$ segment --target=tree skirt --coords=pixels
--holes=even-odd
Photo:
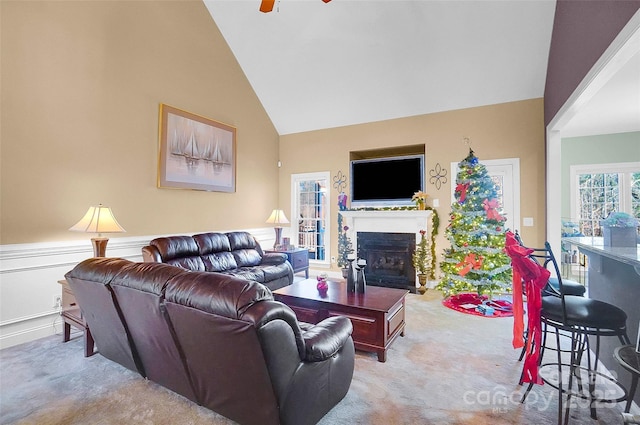
[[[471,293],[462,293],[444,298],[442,304],[449,308],[463,313],[487,317],[509,317],[513,316],[512,303],[506,300],[489,300],[488,296]]]

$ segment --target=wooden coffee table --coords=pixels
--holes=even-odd
[[[373,286],[367,286],[364,294],[356,293],[347,293],[345,281],[329,281],[326,293],[319,292],[316,287],[317,281],[313,279],[307,279],[279,289],[273,292],[275,299],[287,305],[293,310],[300,321],[316,324],[328,317],[337,316],[347,316],[353,324],[353,332],[352,337],[356,349],[371,352],[376,352],[380,362],[385,362],[387,349],[398,335],[404,336],[405,322],[405,298],[407,290]]]

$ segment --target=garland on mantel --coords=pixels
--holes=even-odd
[[[432,221],[431,244],[430,248],[431,250],[431,267],[429,273],[429,279],[435,280],[436,258],[436,238],[440,221],[438,213],[433,207],[425,206],[423,210],[428,210],[432,212]],[[414,206],[397,206],[395,207],[366,207],[349,209],[349,211],[391,211],[414,210],[418,210],[418,208]]]

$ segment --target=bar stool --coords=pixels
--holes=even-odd
[[[565,295],[580,296],[584,296],[586,289],[585,285],[576,281],[567,279],[563,279],[563,287]],[[543,295],[558,295],[560,291],[559,282],[557,277],[551,277],[548,279],[548,283],[544,290]],[[521,246],[525,247],[517,229],[514,234],[515,238]],[[536,261],[538,261],[534,253],[531,257]],[[541,251],[540,249],[535,251]]]
[[[625,345],[616,348],[614,351],[614,358],[621,366],[632,374],[632,380],[625,407],[624,413],[629,413],[630,409],[635,393],[640,375],[640,353],[638,353],[633,345]]]
[[[563,416],[562,407],[563,394],[568,395],[564,415],[564,423],[568,424],[571,396],[589,400],[592,419],[597,419],[595,405],[596,401],[609,402],[620,402],[626,398],[626,390],[615,379],[597,371],[600,351],[600,338],[606,336],[617,337],[623,345],[631,344],[626,329],[626,315],[624,311],[609,303],[582,297],[565,295],[563,282],[558,265],[548,242],[546,242],[544,250],[536,250],[535,256],[544,259],[543,264],[545,268],[551,263],[558,277],[559,295],[542,296],[541,321],[544,326],[553,328],[555,334],[557,353],[557,363],[540,364],[540,368],[548,366],[558,366],[558,385],[542,377],[543,381],[558,390],[558,424],[562,423]],[[595,393],[596,376],[601,376],[619,386],[623,393],[621,398],[599,398]],[[571,339],[570,358],[569,363],[563,363],[560,347],[560,331],[568,333]],[[567,387],[563,387],[562,376],[563,366],[569,368],[569,381]],[[581,371],[586,371],[588,378],[588,392],[584,392]],[[595,357],[592,362],[590,337],[595,338]],[[540,363],[544,353],[547,338],[540,348]],[[522,399],[523,402],[534,384],[530,383]],[[572,389],[575,376],[578,387],[577,391]],[[586,354],[587,360],[586,366],[582,366],[582,358]]]
[[[578,296],[584,296],[586,289],[584,285],[576,281],[570,280],[563,280],[563,289],[565,295]],[[550,276],[543,290],[542,295],[545,296],[556,296],[560,295],[560,290],[558,278]],[[520,236],[518,231],[516,230],[514,234],[514,238],[522,247],[526,249]],[[536,255],[536,251],[543,251],[539,249],[533,249],[530,258],[540,264],[538,260],[539,255]],[[527,346],[526,342],[521,351],[518,361],[522,361],[525,355]],[[528,337],[528,331],[525,331],[525,342]],[[543,332],[546,339],[546,327]],[[519,384],[522,385],[522,375]],[[546,258],[546,255],[542,256],[543,260]],[[525,289],[523,285],[523,292]]]

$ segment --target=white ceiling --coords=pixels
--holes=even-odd
[[[328,3],[318,0],[277,0],[274,12],[259,13],[260,0],[205,0],[205,4],[231,49],[279,134],[288,134],[431,113],[543,97],[555,4],[555,0],[470,0],[466,1],[404,0],[334,0]],[[583,121],[599,134],[592,126],[606,117],[593,108],[589,113],[598,116],[597,120],[587,117]],[[580,116],[576,116],[569,124],[575,126],[574,132],[581,132]],[[628,72],[638,88],[640,73]],[[635,119],[640,117],[640,99],[636,97]],[[604,88],[596,97],[609,97]],[[624,131],[640,130],[640,119],[635,128]]]
[[[578,114],[562,127],[562,137],[571,137],[640,131],[640,45],[636,47],[637,53],[628,60],[585,105],[580,107]]]

